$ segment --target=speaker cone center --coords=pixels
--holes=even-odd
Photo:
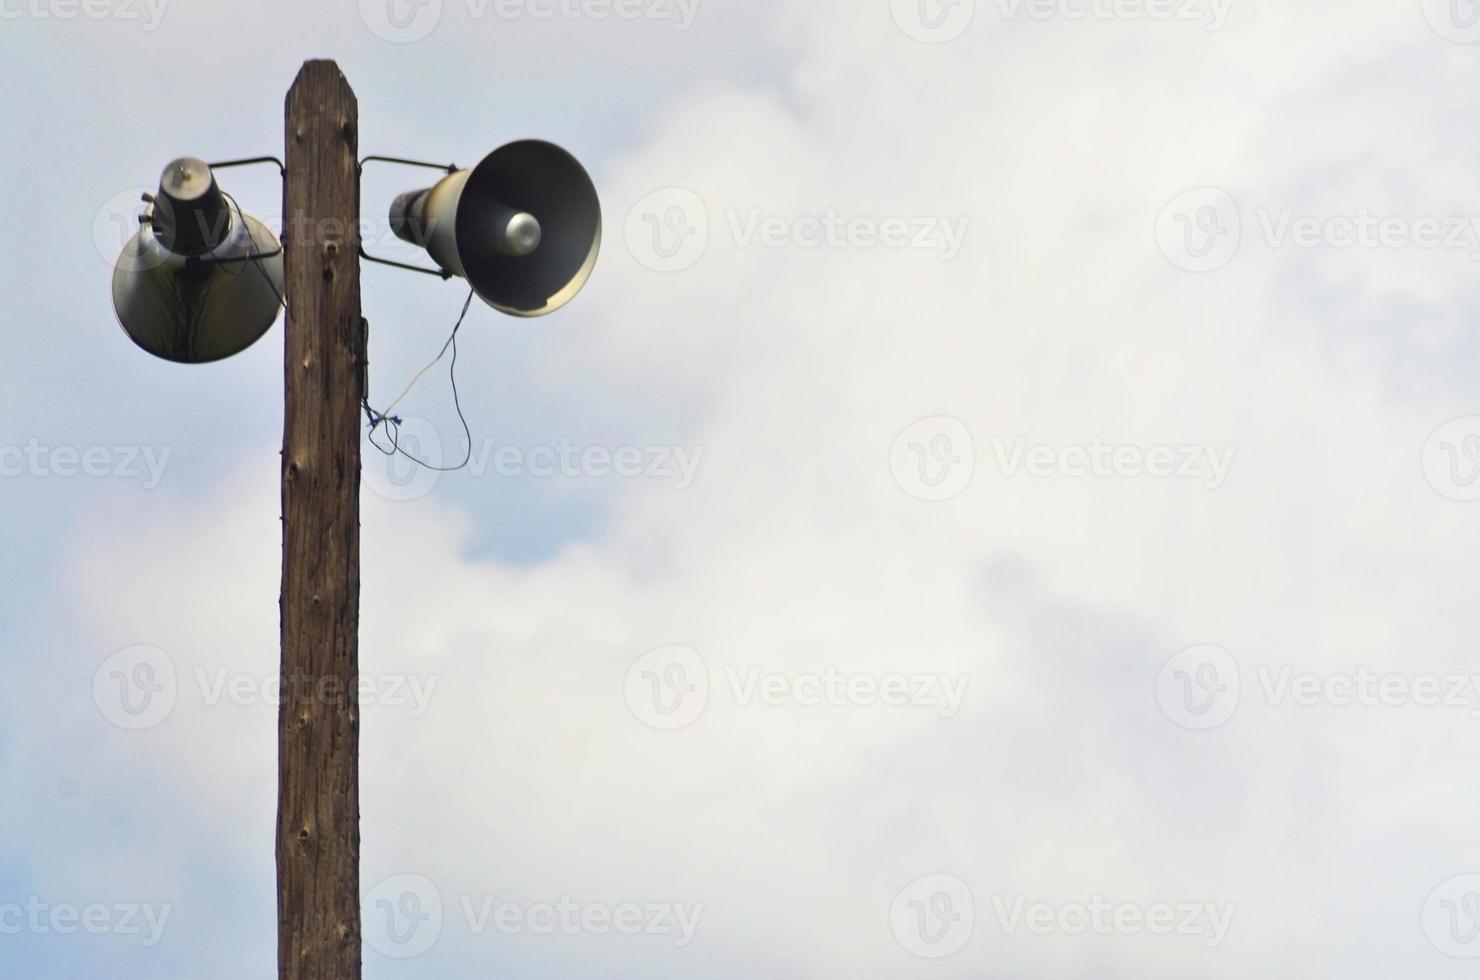
[[[506,252],[511,255],[524,256],[533,253],[539,246],[542,235],[542,230],[537,218],[526,212],[518,212],[509,217],[502,231],[501,238]]]

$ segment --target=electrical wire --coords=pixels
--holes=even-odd
[[[422,467],[435,472],[454,472],[469,466],[472,452],[471,432],[461,405],[456,378],[457,350],[457,334],[469,311],[475,291],[470,288],[460,313],[448,339],[438,354],[416,374],[391,404],[383,411],[377,411],[370,405],[368,393],[362,396],[362,408],[366,415],[369,427],[368,439],[372,446],[387,456],[400,455]],[[400,445],[400,429],[403,424],[403,418],[390,414],[406,397],[415,386],[451,349],[452,355],[449,368],[449,374],[454,406],[464,433],[467,449],[463,461],[455,466],[446,467],[436,466],[406,452]],[[250,261],[272,291],[282,309],[291,317],[284,297],[270,277],[261,266],[261,255],[239,203],[229,194],[223,191],[223,196],[231,203],[247,236],[250,248]],[[383,423],[390,435],[391,443],[387,447],[376,440],[376,431]]]
[[[474,291],[470,288],[460,314],[447,341],[437,356],[417,374],[385,412],[377,412],[370,405],[367,397],[362,404],[370,425],[369,442],[387,456],[398,454],[427,469],[436,472],[455,472],[468,466],[471,460],[472,448],[471,433],[461,405],[456,379],[457,349],[457,335],[471,305]],[[455,409],[463,429],[467,448],[464,459],[455,466],[443,467],[429,463],[405,451],[399,444],[402,419],[388,414],[409,392],[420,379],[445,356],[449,348],[452,353],[449,369],[449,377]],[[375,431],[382,422],[386,423],[387,430],[391,435],[390,447],[383,446],[375,439]]]

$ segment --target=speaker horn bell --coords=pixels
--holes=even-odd
[[[112,281],[113,306],[121,327],[138,346],[157,357],[178,363],[199,364],[220,360],[245,350],[263,336],[278,318],[284,281],[281,245],[271,230],[227,201],[207,163],[187,156],[170,163],[141,218],[139,231],[131,237],[116,263]]]
[[[398,237],[424,248],[443,270],[466,279],[477,295],[492,307],[514,316],[533,317],[551,313],[568,303],[583,287],[595,266],[601,238],[601,206],[592,181],[577,160],[562,148],[542,140],[525,140],[504,145],[472,168],[451,174],[432,187],[400,194],[390,209],[391,228]]]

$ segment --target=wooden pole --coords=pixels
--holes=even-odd
[[[286,169],[283,207],[286,285],[285,420],[282,460],[283,567],[281,601],[281,665],[284,688],[279,720],[279,803],[276,841],[280,980],[358,980],[361,976],[361,927],[359,894],[358,713],[355,682],[358,674],[360,426],[366,339],[361,313],[358,248],[357,100],[334,61],[309,61],[303,67],[286,99]]]

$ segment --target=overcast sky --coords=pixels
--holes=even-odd
[[[1472,977],[1480,946],[1480,677],[1474,596],[1480,540],[1480,184],[1480,8],[1470,0],[822,0],[336,0],[330,1],[0,0],[6,324],[0,387],[0,969],[4,977],[248,980],[275,970],[274,834],[282,324],[238,358],[194,368],[154,360],[128,342],[110,310],[110,269],[139,199],[171,158],[281,155],[283,96],[305,58],[336,58],[360,99],[360,151],[468,164],[512,138],[546,137],[583,160],[603,197],[605,239],[595,276],[574,303],[544,320],[514,320],[476,303],[460,333],[459,395],[474,438],[469,469],[439,476],[388,462],[365,445],[362,828],[366,977],[793,977],[1207,980]],[[366,266],[372,399],[383,405],[441,347],[467,292],[461,284]],[[465,450],[445,374],[437,371],[400,406],[417,449],[446,464]],[[379,216],[432,172],[378,167],[363,182],[368,241],[404,259]],[[277,226],[281,195],[272,167],[219,173],[246,211]]]

